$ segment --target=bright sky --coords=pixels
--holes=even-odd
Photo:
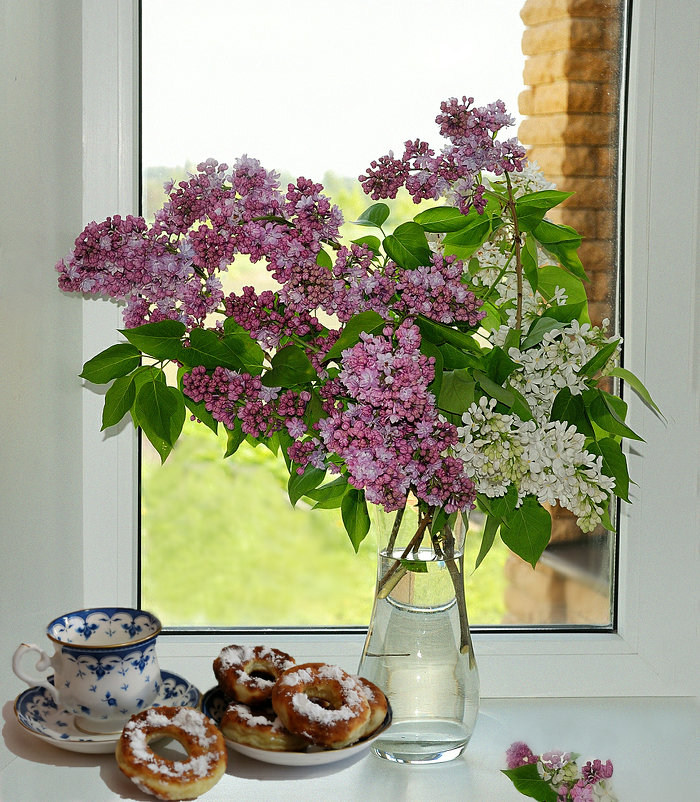
[[[425,138],[439,149],[443,145],[434,122],[441,99],[473,95],[478,106],[500,98],[517,118],[517,97],[522,88],[521,21],[519,15],[523,0],[354,0],[348,4],[327,0],[206,0],[143,0],[143,164],[175,166],[212,157],[231,164],[242,152],[259,159],[264,167],[320,180],[326,170],[349,176],[359,175],[373,159],[392,149],[400,153],[405,139]]]

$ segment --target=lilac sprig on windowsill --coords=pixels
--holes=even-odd
[[[502,772],[510,778],[517,790],[524,795],[540,802],[617,802],[618,798],[612,792],[609,781],[613,773],[612,761],[590,760],[580,769],[577,763],[578,754],[554,750],[538,755],[534,754],[528,745],[523,742],[514,742],[506,752],[507,769]]]

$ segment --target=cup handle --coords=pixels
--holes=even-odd
[[[24,655],[32,651],[39,653],[39,658],[35,665],[36,671],[44,671],[52,666],[52,664],[50,656],[36,645],[30,644],[22,643],[15,652],[12,659],[12,668],[14,673],[31,687],[36,686],[42,687],[49,691],[54,701],[58,702],[58,693],[55,687],[50,683],[46,677],[33,677],[25,673],[20,667],[20,663]]]

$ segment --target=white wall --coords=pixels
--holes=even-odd
[[[82,607],[82,562],[74,559],[82,550],[82,476],[81,381],[77,378],[82,362],[81,298],[65,296],[58,291],[53,265],[71,246],[82,225],[82,149],[81,0],[9,0],[2,4],[0,32],[0,182],[0,527],[0,697],[7,715],[9,701],[23,688],[10,671],[10,656],[21,640],[42,641],[49,614]]]

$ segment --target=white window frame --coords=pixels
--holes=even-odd
[[[698,695],[698,600],[700,509],[700,271],[698,267],[699,150],[700,5],[669,0],[648,0],[633,3],[629,49],[630,67],[626,145],[624,252],[625,363],[647,383],[668,421],[662,422],[633,397],[629,397],[631,426],[647,441],[629,450],[634,503],[623,507],[620,530],[617,633],[477,633],[475,643],[484,696],[561,696]],[[132,0],[106,4],[96,0],[83,0],[84,220],[134,212],[138,208],[137,85],[138,2]],[[84,603],[136,603],[137,441],[130,423],[117,434],[99,433],[102,397],[87,390],[83,397],[84,467]],[[264,639],[295,650],[296,655],[320,656],[353,666],[359,656],[362,638],[331,635],[276,637],[266,632]],[[83,304],[84,359],[113,342],[121,314],[107,302]],[[162,639],[163,656],[211,655],[232,636],[169,636]]]

